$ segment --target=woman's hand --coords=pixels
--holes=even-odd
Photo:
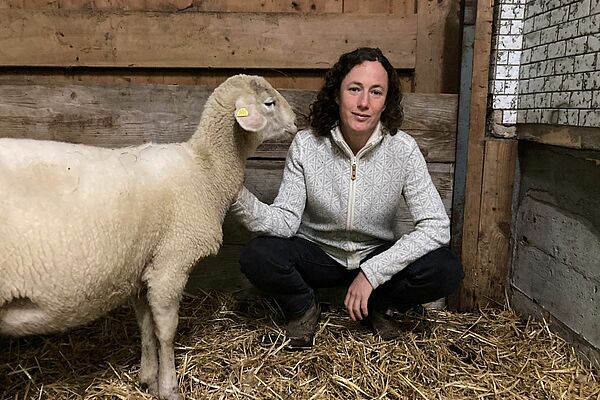
[[[348,289],[344,302],[346,308],[350,316],[353,321],[362,320],[363,318],[368,316],[368,300],[373,289],[370,283],[362,271],[360,271]]]

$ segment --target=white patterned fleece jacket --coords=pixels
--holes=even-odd
[[[284,237],[298,236],[315,243],[334,259],[349,269],[358,268],[361,260],[379,245],[396,241],[390,249],[364,262],[360,267],[374,289],[388,280],[395,274],[420,257],[448,243],[450,237],[449,220],[438,192],[433,184],[424,159],[414,139],[403,131],[398,131],[396,135],[382,134],[381,123],[371,136],[367,144],[354,156],[338,128],[332,129],[332,136],[316,136],[309,130],[299,132],[295,137],[288,152],[282,182],[277,196],[271,206],[263,203],[244,187],[230,209],[250,231],[265,235]],[[401,234],[397,228],[397,217],[403,196],[415,225],[414,231]]]

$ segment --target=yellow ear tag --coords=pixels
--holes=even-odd
[[[249,115],[247,108],[243,107],[239,109],[236,112],[235,116],[238,117],[245,117]]]

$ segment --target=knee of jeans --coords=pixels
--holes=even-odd
[[[263,264],[264,258],[263,252],[261,251],[261,247],[256,245],[252,240],[244,247],[241,253],[239,258],[239,262],[241,267],[241,271],[246,275],[254,275],[254,271],[256,271],[259,266]]]

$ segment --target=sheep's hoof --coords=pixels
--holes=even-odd
[[[181,398],[178,392],[176,391],[171,391],[170,393],[164,394],[165,393],[159,395],[160,400],[181,400]]]
[[[140,377],[140,384],[141,388],[151,394],[156,395],[159,393],[158,388],[158,381],[156,377],[153,379],[141,379]]]

